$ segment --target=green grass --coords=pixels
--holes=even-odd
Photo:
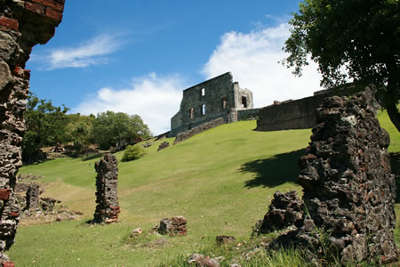
[[[284,192],[301,189],[295,182],[297,174],[297,160],[309,142],[310,130],[298,130],[267,132],[254,132],[255,121],[246,121],[221,126],[195,136],[186,141],[157,152],[157,147],[163,140],[156,141],[153,146],[147,149],[144,157],[134,161],[119,163],[119,197],[121,208],[120,223],[104,226],[88,226],[85,221],[91,219],[95,208],[95,179],[94,162],[99,159],[88,160],[63,158],[21,168],[20,173],[28,173],[45,177],[40,180],[45,188],[45,195],[60,199],[70,208],[84,213],[84,218],[79,221],[20,227],[16,237],[16,241],[9,254],[18,266],[154,266],[176,262],[181,257],[209,248],[214,248],[216,235],[232,235],[241,240],[248,240],[253,225],[264,216],[274,192],[278,190]],[[164,237],[151,233],[151,229],[161,218],[182,215],[188,219],[188,235],[183,237]],[[400,152],[400,140],[398,132],[390,124],[385,114],[380,114],[381,123],[386,127],[392,138],[391,152]],[[142,227],[145,233],[136,240],[129,237],[131,229]],[[269,257],[277,263],[281,253],[271,257],[260,255],[260,266],[264,266]],[[122,156],[121,152],[116,154],[119,161]],[[291,264],[281,259],[284,263],[280,266]],[[166,139],[172,143],[173,139]]]

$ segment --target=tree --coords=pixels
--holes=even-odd
[[[92,134],[94,142],[99,145],[101,149],[107,149],[112,146],[119,150],[123,148],[127,145],[136,143],[138,139],[144,139],[150,136],[150,132],[147,125],[143,123],[142,119],[137,115],[130,116],[130,115],[121,112],[115,113],[111,111],[109,111],[102,113],[98,114],[96,118],[93,123],[93,127]]]
[[[68,121],[65,113],[69,110],[65,106],[61,107],[57,107],[52,105],[51,101],[44,100],[30,94],[28,99],[27,108],[25,112],[26,131],[25,132],[22,147],[22,154],[24,162],[32,162],[43,159],[43,154],[40,149],[45,146],[51,146],[62,143],[66,140],[65,128]]]
[[[85,116],[78,113],[76,114],[71,114],[67,115],[69,120],[69,122],[66,128],[67,137],[69,141],[73,143],[73,148],[77,154],[81,154],[87,152],[89,148],[89,146],[92,142],[92,137],[91,139],[92,133],[93,123],[95,119],[94,115]]]
[[[300,4],[299,12],[294,14],[289,23],[291,27],[291,35],[285,44],[284,51],[290,54],[285,60],[286,65],[294,68],[294,73],[300,76],[303,66],[307,65],[307,58],[310,54],[312,59],[318,64],[323,77],[321,84],[326,87],[341,85],[350,80],[367,84],[374,84],[377,88],[376,96],[381,105],[387,109],[390,119],[400,132],[400,114],[397,107],[400,97],[400,0],[306,0]]]

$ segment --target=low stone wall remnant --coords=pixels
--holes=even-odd
[[[161,234],[165,235],[167,234],[171,236],[180,235],[186,235],[187,233],[187,227],[186,229],[187,221],[183,216],[177,216],[175,217],[169,218],[165,218],[160,221],[160,224],[158,228],[158,232]]]
[[[390,168],[389,155],[387,150],[390,141],[388,133],[380,127],[379,123],[375,116],[374,99],[372,91],[368,88],[364,92],[351,97],[330,97],[325,99],[317,111],[318,125],[314,127],[311,142],[300,162],[301,169],[298,181],[303,188],[304,214],[304,221],[296,223],[297,229],[282,235],[272,243],[271,247],[289,247],[294,246],[308,249],[317,258],[323,258],[329,255],[336,255],[342,263],[363,261],[385,263],[397,261],[398,253],[394,240],[395,216],[394,209],[395,191],[395,180]]]
[[[110,153],[107,153],[100,161],[96,162],[95,167],[97,173],[96,182],[96,200],[97,206],[94,215],[93,223],[112,223],[118,221],[118,217],[120,210],[117,193],[118,175],[118,163],[116,157]]]
[[[181,142],[193,136],[209,129],[214,128],[220,125],[225,124],[225,122],[224,118],[221,117],[206,123],[202,124],[191,129],[177,134],[174,144]]]

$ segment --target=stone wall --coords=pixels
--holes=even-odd
[[[1,204],[0,217],[0,263],[8,262],[8,258],[4,253],[13,243],[19,218],[19,210],[16,204],[14,191],[17,170],[22,165],[21,158],[21,145],[24,126],[23,113],[25,109],[29,85],[30,71],[25,69],[25,64],[29,57],[33,46],[39,43],[44,44],[54,35],[55,27],[61,22],[64,5],[64,0],[0,0],[0,124],[0,200]]]
[[[297,229],[281,236],[273,244],[283,246],[295,246],[309,249],[318,258],[323,258],[329,255],[337,256],[342,263],[363,261],[383,263],[391,262],[397,259],[398,253],[394,240],[395,217],[394,208],[396,190],[394,176],[391,172],[389,157],[387,149],[390,142],[388,133],[379,126],[379,122],[375,117],[374,99],[371,91],[367,90],[363,93],[350,97],[331,97],[324,100],[321,106],[317,111],[317,126],[314,127],[311,142],[300,162],[301,169],[298,181],[303,188],[304,216],[303,222],[296,221]],[[279,214],[288,214],[290,204],[280,208]],[[287,203],[299,203],[292,195]],[[264,217],[273,218],[271,214]]]
[[[322,102],[324,98],[335,95],[349,95],[353,94],[358,90],[358,86],[348,86],[344,88],[337,88],[329,90],[325,90],[317,93],[313,96],[304,98],[297,100],[292,100],[274,104],[260,109],[259,111],[256,131],[269,131],[295,129],[306,129],[314,127],[317,123],[317,119],[315,111]]]
[[[181,142],[193,136],[209,129],[214,128],[225,123],[225,122],[224,118],[218,118],[216,119],[202,124],[187,131],[182,132],[177,135],[175,139],[174,144]]]
[[[237,113],[237,119],[238,121],[249,120],[253,120],[258,119],[260,108],[252,108],[254,109],[250,109],[238,110]]]
[[[118,177],[118,163],[116,158],[111,153],[107,153],[100,161],[96,162],[95,167],[97,173],[96,182],[96,201],[97,205],[95,210],[93,222],[96,223],[111,223],[117,221],[120,210],[117,193]]]

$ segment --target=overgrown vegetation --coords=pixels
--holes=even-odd
[[[123,162],[135,160],[140,158],[145,155],[145,153],[144,149],[141,145],[137,144],[138,145],[131,145],[127,146],[122,157],[122,160]]]

